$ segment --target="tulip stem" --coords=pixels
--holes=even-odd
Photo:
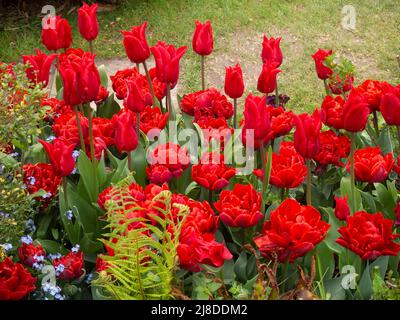
[[[63,177],[62,180],[62,185],[64,196],[65,208],[67,209],[69,208],[68,204],[67,187],[67,177]]]
[[[278,88],[278,84],[276,84],[275,93],[275,107],[279,107],[279,99]]]
[[[330,92],[326,79],[324,79],[323,82],[324,82],[324,86],[326,94],[326,95],[330,96],[331,95]]]
[[[89,46],[91,54],[95,53],[94,52],[93,41],[89,41]]]
[[[50,70],[50,72],[48,86],[49,97],[51,97],[52,90],[55,76],[56,70],[56,66],[55,68],[56,63],[56,59],[58,59],[58,57],[56,57],[52,63]]]
[[[94,144],[93,129],[93,123],[92,110],[90,106],[88,104],[88,118],[89,130],[90,148],[91,158],[94,165],[96,161]]]
[[[399,146],[398,147],[400,151],[400,126],[396,126],[397,132],[397,136],[399,144]]]
[[[269,184],[272,162],[272,150],[271,145],[268,149],[268,152],[265,151],[264,145],[262,140],[260,140],[260,148],[262,167],[263,174],[262,187],[262,200],[261,209],[263,213],[265,210],[265,203],[266,191],[267,187]]]
[[[128,168],[131,173],[133,171],[132,164],[132,156],[131,152],[127,152],[128,162]]]
[[[136,63],[136,68],[139,73],[140,73],[140,64],[138,63]]]
[[[156,104],[156,99],[154,89],[152,82],[147,66],[146,61],[143,61],[143,66],[146,74],[147,80],[150,90],[152,98],[153,104],[153,105]]]
[[[201,56],[201,74],[202,86],[202,90],[205,90],[205,56]]]
[[[311,161],[308,157],[306,160],[307,173],[306,188],[306,199],[307,205],[312,205],[312,183],[312,178],[311,165]]]
[[[136,112],[136,135],[139,142],[140,142],[140,112]]]
[[[78,111],[78,107],[76,106],[74,106],[74,110],[76,118],[76,124],[77,122],[79,137],[81,146],[81,150],[85,151],[85,145],[83,136],[83,132],[80,120]]]
[[[353,215],[356,210],[355,205],[355,182],[354,163],[355,141],[355,133],[351,132],[350,134],[351,142],[350,158],[351,178],[351,208]]]
[[[209,189],[209,202],[211,206],[213,203],[213,193],[212,189]]]
[[[235,98],[233,99],[234,105],[234,127],[236,130],[237,126],[237,98]]]
[[[166,102],[169,121],[173,121],[175,119],[173,118],[174,116],[172,103],[171,94],[171,84],[169,83],[167,83],[166,94]]]
[[[377,137],[379,137],[379,132],[378,119],[377,112],[375,109],[373,112],[373,123],[375,131],[376,131]]]

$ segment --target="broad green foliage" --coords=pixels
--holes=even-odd
[[[111,199],[106,203],[107,211],[107,227],[111,232],[104,234],[103,243],[114,251],[114,256],[104,255],[99,255],[109,267],[106,271],[100,272],[99,277],[94,284],[104,288],[107,293],[114,299],[168,299],[172,297],[171,292],[178,260],[177,251],[181,226],[188,211],[188,207],[176,204],[178,212],[178,219],[172,218],[171,191],[163,191],[154,198],[160,206],[153,207],[157,214],[149,214],[156,224],[144,218],[126,218],[130,215],[133,216],[136,210],[143,210],[132,199],[127,196],[126,188],[129,177],[118,184],[112,194]],[[141,227],[130,230],[129,225],[140,223]],[[148,236],[149,232],[153,235]]]

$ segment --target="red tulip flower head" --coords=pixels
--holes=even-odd
[[[332,55],[332,50],[326,51],[327,50],[318,49],[318,50],[315,54],[311,55],[315,62],[315,66],[317,73],[318,77],[322,80],[328,79],[333,73],[333,70],[328,67],[324,64],[324,62],[327,57]]]
[[[346,131],[351,132],[359,132],[365,129],[368,118],[370,111],[368,103],[366,99],[357,89],[353,89],[350,93],[348,99],[345,103],[343,107],[343,126]]]
[[[180,60],[186,51],[187,47],[185,46],[181,47],[177,49],[172,45],[168,45],[163,42],[159,42],[150,49],[153,54],[155,59],[156,65],[157,78],[162,82],[166,83],[173,84],[177,83],[179,76],[179,66]]]
[[[40,139],[38,140],[43,146],[45,150],[48,155],[49,159],[54,171],[58,176],[65,177],[69,175],[74,170],[75,166],[75,161],[72,155],[72,152],[76,146],[73,142],[72,144],[63,138],[58,138],[53,141],[52,145],[49,143]]]
[[[257,88],[259,92],[266,94],[274,92],[276,88],[277,84],[277,74],[282,71],[278,69],[276,63],[267,62],[269,63],[264,63],[263,66],[261,73],[258,79],[258,81]]]
[[[192,44],[193,50],[198,54],[202,56],[206,56],[211,54],[213,50],[213,36],[212,27],[210,21],[206,21],[204,24],[196,20],[196,26],[195,31],[193,35]]]
[[[123,110],[119,113],[113,116],[113,120],[115,124],[115,145],[120,153],[125,152],[129,152],[135,150],[138,145],[138,138],[136,134],[136,131],[134,127],[133,116],[132,112],[129,110]]]
[[[83,267],[84,269],[84,262],[83,255],[82,251],[76,252],[71,252],[64,256],[58,259],[54,260],[53,264],[56,269],[58,265],[63,265],[63,270],[58,276],[61,280],[68,281],[72,280],[77,279],[82,276],[84,272]]]
[[[336,206],[334,210],[334,213],[337,219],[341,221],[346,221],[347,219],[350,215],[350,208],[348,204],[348,197],[346,194],[344,197],[340,197],[336,196],[334,197],[336,204]]]
[[[47,55],[42,52],[38,49],[36,49],[36,55],[22,55],[23,63],[29,63],[30,67],[26,71],[28,78],[35,84],[41,82],[45,88],[48,85],[50,69],[54,60],[58,56],[55,54],[51,54]]]
[[[357,87],[357,89],[361,94],[365,96],[370,108],[371,112],[374,111],[380,111],[381,99],[386,92],[390,90],[391,86],[389,83],[372,80],[365,80],[361,85]]]
[[[135,80],[125,80],[127,87],[127,94],[124,100],[124,106],[133,112],[137,113],[138,112],[142,112],[148,104],[146,103],[150,99],[151,102],[151,95],[147,92],[143,91]]]
[[[78,9],[78,27],[79,31],[83,38],[84,38],[88,41],[92,41],[97,37],[99,30],[99,24],[97,18],[96,11],[97,13],[98,4],[95,3],[89,6],[88,4],[84,2],[83,6]]]
[[[316,245],[324,239],[330,226],[329,224],[321,220],[321,215],[318,210],[311,206],[303,206],[293,199],[286,199],[277,209],[271,212],[270,221],[266,221],[263,227],[262,234],[254,239],[255,243],[264,257],[272,257],[272,253],[277,254],[279,261],[283,262],[288,261],[292,264],[296,258],[301,257],[313,250]]]
[[[388,90],[388,92],[383,95],[381,99],[380,109],[383,117],[388,125],[400,126],[400,88],[395,88],[393,87]]]
[[[331,127],[339,130],[344,128],[343,112],[343,108],[346,101],[340,96],[333,97],[329,95],[324,98],[321,108],[321,119],[324,124]]]
[[[364,211],[359,211],[352,216],[348,217],[346,226],[340,227],[337,231],[342,235],[336,241],[336,242],[360,256],[362,260],[373,260],[380,256],[395,256],[399,254],[400,250],[400,245],[392,240],[400,237],[400,234],[392,234],[393,220],[384,218],[381,212],[372,214]]]
[[[276,67],[278,67],[282,64],[283,58],[282,52],[280,48],[280,45],[281,37],[276,38],[276,39],[272,37],[269,39],[264,35],[262,46],[262,51],[261,56],[263,64],[267,63],[271,63],[276,64]]]
[[[239,64],[234,65],[236,66],[230,67],[226,67],[225,84],[224,88],[225,92],[230,98],[235,99],[240,98],[243,94],[244,90],[244,86],[243,75],[242,70]]]
[[[239,184],[235,184],[233,190],[223,190],[220,195],[219,201],[214,204],[217,211],[220,212],[220,219],[228,226],[246,228],[254,226],[263,218],[263,214],[260,212],[261,204],[261,194],[257,192],[251,184],[245,185]]]
[[[122,31],[124,37],[123,42],[125,49],[127,55],[131,62],[136,63],[142,63],[150,57],[150,50],[147,41],[145,32],[146,32],[147,23],[146,21],[139,26],[133,26],[130,31]]]
[[[67,20],[58,16],[54,17],[49,17],[44,24],[42,31],[42,35],[41,35],[43,46],[44,44],[49,51],[56,51],[60,49],[68,49],[72,44],[72,35],[71,28]]]
[[[318,153],[320,146],[320,132],[322,125],[320,118],[320,113],[317,108],[312,115],[304,113],[296,117],[295,120],[296,130],[294,134],[294,144],[297,151],[300,155],[307,159],[311,159]]]

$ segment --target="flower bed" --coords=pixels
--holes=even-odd
[[[357,86],[351,61],[334,59],[333,51],[318,50],[312,57],[325,96],[313,113],[295,114],[287,96],[278,92],[278,77],[284,76],[279,68],[284,61],[279,39],[264,37],[257,88],[260,93],[246,93],[240,65],[227,66],[224,91],[205,87],[207,57],[213,52],[212,24],[196,22],[192,48],[199,55],[201,88],[172,100],[172,93],[179,80],[180,62],[188,48],[175,46],[159,41],[150,48],[146,36],[147,22],[122,32],[124,49],[133,67],[108,75],[95,61],[96,38],[99,31],[95,5],[84,5],[78,11],[78,27],[90,50],[72,47],[71,26],[60,16],[46,18],[42,32],[42,42],[49,52],[22,56],[23,63],[0,64],[1,91],[0,168],[0,299],[260,299],[396,299],[400,297],[398,228],[400,224],[398,197],[399,154],[400,88],[382,81],[366,80]],[[147,66],[152,54],[156,66]],[[51,94],[55,82],[56,94]]]

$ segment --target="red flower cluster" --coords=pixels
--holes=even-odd
[[[261,194],[257,192],[251,184],[245,185],[239,184],[235,184],[233,191],[225,190],[221,192],[219,200],[213,204],[220,214],[220,218],[227,226],[234,227],[248,228],[257,225],[260,220],[262,219],[263,215],[260,211],[261,205]]]
[[[334,94],[339,95],[349,91],[353,88],[354,77],[347,74],[345,76],[344,83],[342,83],[342,78],[341,80],[340,75],[337,74],[336,76],[331,76],[329,79],[328,84],[330,91]]]
[[[27,295],[35,290],[36,288],[35,284],[37,279],[32,276],[20,263],[15,263],[8,257],[0,263],[0,300],[19,300],[23,298]]]
[[[54,260],[52,265],[57,269],[58,266],[62,265],[61,270],[58,276],[61,280],[68,281],[74,280],[80,278],[84,273],[84,260],[82,251],[76,252],[78,253],[71,252],[64,256]]]
[[[304,163],[304,159],[297,153],[295,148],[293,142],[282,142],[280,148],[279,154],[273,153],[272,156],[272,162],[270,182],[273,185],[279,188],[295,188],[299,186],[304,180],[306,176],[307,169]],[[261,179],[263,178],[263,173],[262,169],[254,169],[254,174]]]
[[[179,177],[188,166],[190,162],[190,158],[187,152],[186,148],[181,148],[179,145],[167,142],[169,143],[157,145],[155,149],[149,152],[149,165],[146,169],[147,176],[148,176],[151,183],[159,184],[163,184],[164,182],[168,182],[174,177]]]
[[[366,99],[368,103],[371,112],[374,111],[380,111],[381,98],[386,91],[390,89],[390,85],[386,82],[382,82],[371,80],[365,80],[361,85],[356,88]]]
[[[31,80],[31,82],[35,84],[41,82],[45,88],[48,85],[50,69],[54,60],[58,56],[55,54],[46,55],[38,49],[36,49],[36,55],[22,55],[23,63],[28,63],[31,65],[26,70],[27,77]]]
[[[224,156],[215,152],[213,153],[205,153],[200,160],[199,164],[192,166],[192,179],[205,188],[210,189],[208,190],[218,191],[225,187],[229,184],[229,180],[235,175],[236,171],[235,169],[226,165],[224,161]]]
[[[259,248],[262,256],[271,258],[272,253],[277,254],[280,261],[283,262],[288,261],[292,263],[299,257],[303,256],[314,248],[320,242],[324,239],[330,226],[329,224],[321,220],[321,214],[313,206],[301,206],[296,200],[290,199],[286,199],[277,209],[271,212],[270,221],[266,221],[263,227],[262,234],[253,240]]]
[[[320,147],[319,151],[314,158],[320,165],[325,166],[331,164],[340,167],[344,167],[344,163],[340,160],[343,158],[347,158],[350,152],[350,140],[347,136],[343,135],[337,135],[331,130],[321,132],[320,137]]]
[[[64,100],[60,100],[56,98],[45,98],[45,97],[41,99],[41,106],[44,107],[50,107],[50,109],[47,113],[45,119],[47,121],[51,121],[49,120],[57,118],[60,116],[65,113],[68,113],[72,111],[72,109],[69,105],[65,104]]]
[[[372,183],[381,182],[386,180],[393,167],[394,163],[393,155],[389,153],[383,156],[379,147],[367,147],[362,149],[356,150],[354,156],[354,168],[355,178],[359,181]],[[348,161],[347,166],[347,170],[350,171],[350,161]]]
[[[23,243],[18,249],[18,257],[21,262],[22,263],[26,266],[30,267],[34,266],[32,265],[37,262],[36,258],[40,256],[45,257],[46,254],[42,246],[39,243],[36,247],[34,244],[29,244]]]
[[[44,163],[39,163],[35,164],[27,164],[23,166],[23,179],[29,193],[34,194],[40,190],[44,190],[47,194],[49,196],[45,198],[41,197],[40,199],[45,207],[50,203],[50,202],[58,193],[58,188],[61,182],[61,178],[54,172],[52,165]]]
[[[45,20],[43,25],[41,37],[43,45],[50,51],[56,51],[60,49],[68,49],[72,44],[72,33],[71,28],[67,20],[58,16],[55,17],[50,15],[46,21]]]
[[[395,256],[399,254],[400,250],[400,245],[392,241],[400,236],[400,234],[392,234],[393,220],[385,219],[380,212],[373,214],[368,213],[364,211],[359,211],[352,216],[348,217],[346,226],[340,227],[337,231],[342,235],[335,241],[358,255],[364,260],[373,260],[380,256],[390,255]]]
[[[196,122],[205,117],[207,118],[211,117],[216,118],[224,117],[222,118],[228,119],[232,117],[233,113],[233,107],[232,105],[223,94],[220,93],[217,89],[213,88],[208,88],[210,89],[200,91],[185,95],[180,102],[182,111],[190,115],[194,116],[194,121]]]

